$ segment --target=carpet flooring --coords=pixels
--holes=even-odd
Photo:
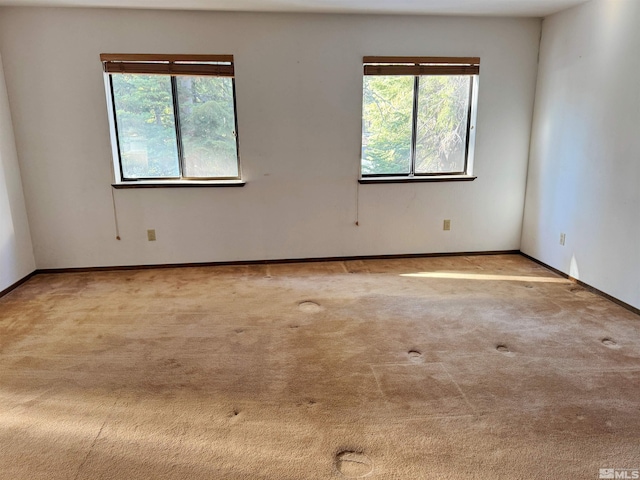
[[[600,469],[640,469],[640,317],[518,255],[500,255],[215,267],[201,267],[38,275],[0,299],[0,479],[185,479],[594,479],[611,474]]]

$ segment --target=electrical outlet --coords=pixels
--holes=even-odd
[[[447,219],[445,219],[443,223],[443,229],[444,231],[448,231],[451,230],[451,220]]]
[[[564,246],[565,245],[565,241],[566,237],[565,233],[561,233],[560,236],[560,245]]]
[[[156,241],[156,233],[155,229],[148,229],[147,232],[148,241]]]

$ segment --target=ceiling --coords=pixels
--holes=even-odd
[[[280,12],[364,13],[455,15],[516,16],[527,16],[542,17],[588,1],[589,0],[0,0],[0,5],[29,6],[61,6],[172,9],[229,11]]]

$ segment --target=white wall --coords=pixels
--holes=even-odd
[[[78,9],[2,8],[0,36],[38,268],[385,254],[519,249],[520,241],[540,20],[526,19],[227,13]],[[111,151],[99,53],[229,53],[235,56],[240,151],[243,172],[248,184],[243,188],[115,190],[122,240],[115,240],[111,195]],[[412,55],[481,56],[481,66],[474,182],[359,186],[360,227],[355,226],[361,130],[362,60],[363,55]],[[147,242],[145,230],[156,228],[158,242]],[[452,232],[442,232],[442,220],[452,219]]]
[[[544,19],[523,233],[522,251],[640,309],[640,98],[638,53],[640,49],[640,3],[636,0],[597,0]],[[565,247],[558,244],[561,232],[567,233]]]
[[[0,56],[0,292],[35,270],[35,263],[30,235],[14,138],[13,129],[2,64]]]

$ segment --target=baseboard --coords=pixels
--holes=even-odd
[[[1,298],[26,282],[38,273],[37,269],[19,280],[8,287],[0,291],[0,298]]]
[[[592,293],[599,295],[640,316],[640,309],[633,306],[594,287],[561,271],[529,255],[522,252],[520,252],[521,255],[530,260],[552,271],[557,274],[574,282]]]
[[[387,255],[353,256],[327,257],[298,258],[263,260],[233,261],[211,262],[183,263],[140,265],[113,266],[82,267],[47,269],[42,269],[36,270],[38,274],[74,273],[108,271],[172,268],[198,267],[221,266],[236,266],[278,264],[342,261],[373,260],[398,259],[423,258],[435,257],[458,256],[500,255],[513,254],[520,254],[520,250],[507,250],[501,251],[458,252],[438,253],[395,254]]]

